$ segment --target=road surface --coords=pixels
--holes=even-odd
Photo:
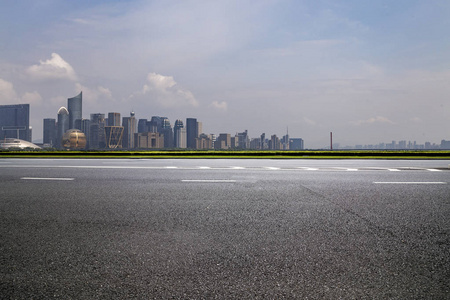
[[[450,161],[358,160],[283,160],[121,159],[56,159],[0,159],[0,269],[2,297],[16,299],[70,298],[83,299],[211,299],[449,299],[450,290]]]

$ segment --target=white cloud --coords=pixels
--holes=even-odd
[[[5,104],[9,102],[14,102],[18,99],[17,94],[14,89],[13,84],[0,78],[0,101]]]
[[[83,100],[85,99],[90,102],[94,102],[100,99],[112,99],[112,94],[110,90],[109,89],[102,86],[98,86],[93,88],[90,88],[79,83],[77,83],[76,86],[75,92],[78,93],[81,91],[83,92]]]
[[[176,82],[172,76],[166,76],[155,73],[149,73],[147,77],[147,84],[144,85],[141,92],[135,93],[131,96],[132,98],[140,96],[146,96],[150,97],[150,101],[155,103],[165,108],[171,108],[191,106],[194,107],[198,106],[198,102],[190,91],[182,88],[178,86]]]
[[[40,64],[30,66],[26,71],[30,78],[34,80],[40,81],[53,80],[68,80],[75,81],[77,80],[77,76],[72,66],[63,59],[56,53],[52,53],[50,59],[44,61],[40,61]]]
[[[25,103],[38,105],[42,103],[42,98],[40,94],[38,92],[34,91],[35,92],[27,92],[23,95],[21,100]]]
[[[223,101],[219,102],[220,101],[213,101],[210,105],[210,107],[212,107],[218,110],[227,111],[228,107],[228,106],[227,102]]]
[[[42,98],[37,91],[31,92],[26,92],[21,96],[18,95],[14,88],[13,84],[0,78],[0,104],[11,104],[20,103],[33,104],[38,105],[42,103]]]
[[[351,124],[359,126],[360,125],[366,124],[383,123],[390,124],[394,125],[396,123],[383,116],[375,116],[377,117],[372,117],[366,120],[360,120],[352,122],[351,123]]]

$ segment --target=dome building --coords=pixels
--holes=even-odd
[[[64,134],[62,139],[61,146],[65,149],[77,149],[77,150],[81,149],[85,149],[86,145],[86,137],[84,133],[77,129],[70,129]]]
[[[15,138],[8,138],[0,140],[0,149],[17,148],[23,149],[28,148],[36,149],[40,149],[42,148],[30,142],[23,140]]]

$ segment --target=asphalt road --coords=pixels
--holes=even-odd
[[[136,159],[90,160],[0,159],[0,295],[6,299],[125,299],[413,299],[450,299],[450,161],[358,160],[148,160]]]

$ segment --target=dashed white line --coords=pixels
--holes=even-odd
[[[270,170],[279,170],[282,168],[276,167],[264,167],[265,169]]]
[[[318,168],[304,167],[298,167],[299,169],[304,170],[311,171],[315,171],[320,170]]]
[[[201,166],[197,168],[201,169],[211,169],[211,167],[205,166]]]
[[[188,182],[203,183],[233,183],[237,181],[235,180],[211,180],[197,180],[191,179],[193,180],[187,179],[183,180],[180,181],[184,182]]]
[[[375,184],[447,184],[447,182],[372,182]]]
[[[42,180],[59,181],[72,181],[75,179],[73,178],[54,178],[38,177],[23,177],[20,179],[25,180]]]
[[[387,169],[389,171],[394,172],[398,172],[401,170],[397,169],[392,169],[391,168]]]
[[[442,170],[434,169],[427,169],[428,171],[435,172],[442,172]]]

